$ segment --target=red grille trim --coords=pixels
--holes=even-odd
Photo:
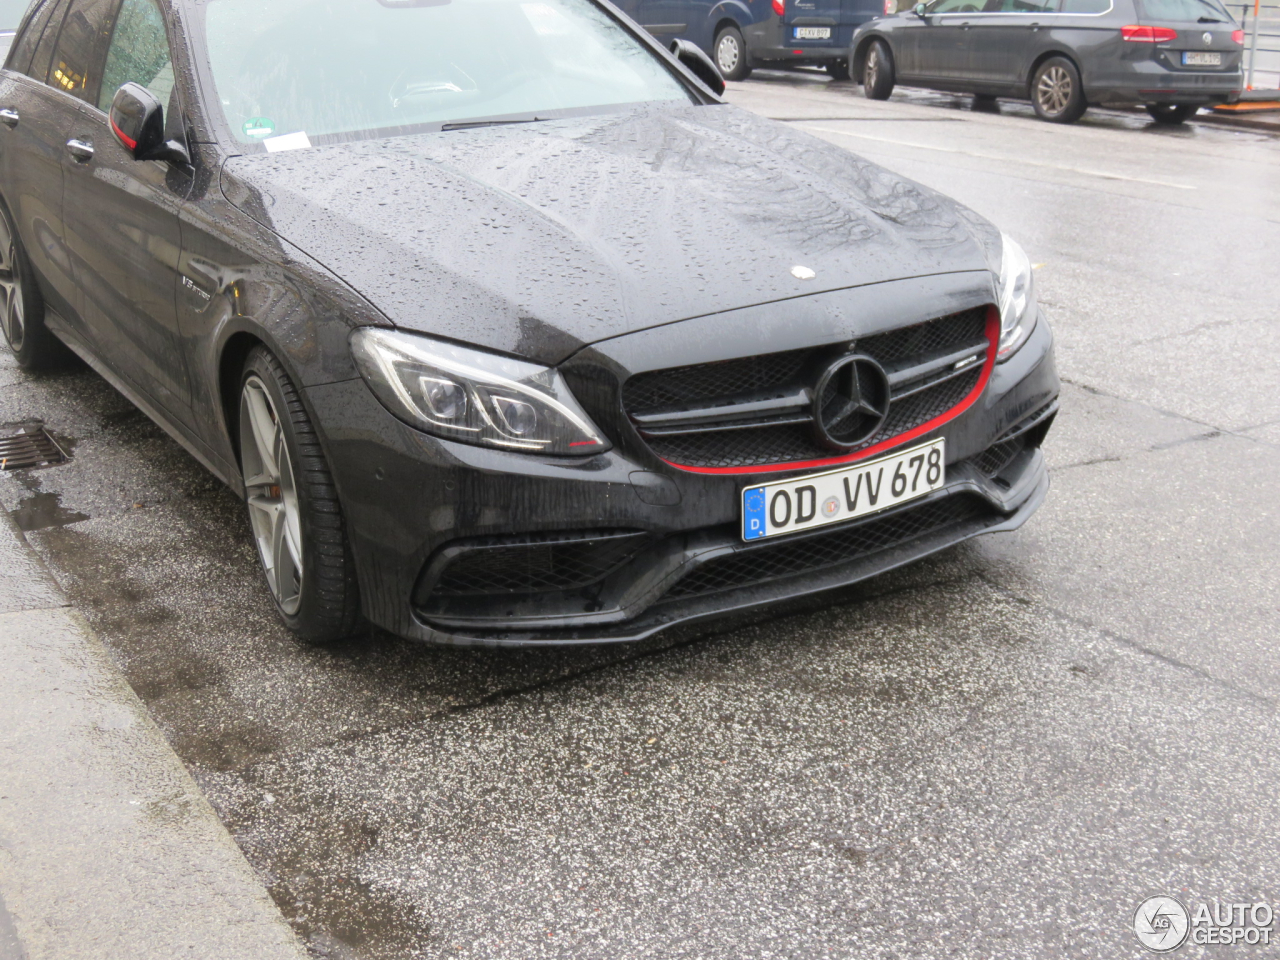
[[[830,467],[862,460],[917,438],[953,420],[972,406],[982,394],[988,382],[997,359],[1000,333],[1000,317],[998,309],[991,304],[987,311],[986,332],[989,348],[980,379],[969,394],[947,412],[910,430],[851,454],[819,459],[737,467],[703,467],[686,465],[663,458],[666,463],[685,472],[716,475],[743,475]]]

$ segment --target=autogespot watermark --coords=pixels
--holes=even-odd
[[[1212,905],[1201,902],[1191,911],[1176,897],[1159,895],[1147,898],[1139,904],[1133,919],[1134,933],[1141,944],[1155,953],[1166,953],[1176,950],[1185,943],[1227,945],[1268,945],[1272,943],[1276,913],[1271,904],[1264,902],[1249,903],[1214,901]]]

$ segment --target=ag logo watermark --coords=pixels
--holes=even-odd
[[[1275,921],[1275,909],[1267,902],[1247,903],[1215,901],[1211,909],[1208,903],[1200,903],[1191,911],[1176,897],[1159,895],[1150,897],[1140,903],[1133,917],[1134,934],[1143,946],[1155,953],[1166,953],[1176,950],[1189,940],[1194,944],[1245,945],[1271,945]]]
[[[1154,952],[1163,953],[1178,949],[1186,940],[1190,930],[1190,916],[1185,906],[1175,898],[1167,896],[1152,896],[1143,901],[1135,912],[1133,923],[1134,931],[1140,943]]]

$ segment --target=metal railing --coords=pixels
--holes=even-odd
[[[1245,40],[1244,67],[1246,88],[1256,90],[1275,90],[1280,88],[1280,2],[1263,3],[1259,1],[1250,3],[1230,3],[1229,8],[1243,26]]]

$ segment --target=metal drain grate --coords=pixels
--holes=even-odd
[[[17,433],[0,436],[0,470],[7,471],[65,463],[69,458],[54,439],[41,427],[23,427]]]

